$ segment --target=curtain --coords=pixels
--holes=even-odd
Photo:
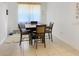
[[[40,22],[41,18],[41,8],[40,4],[18,4],[18,22],[24,22],[29,23],[31,21],[36,21]]]

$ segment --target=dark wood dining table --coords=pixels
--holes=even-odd
[[[25,26],[26,30],[30,30],[29,37],[29,42],[32,46],[32,39],[33,41],[32,34],[32,33],[36,32],[36,25],[44,25],[42,24],[25,24]],[[47,26],[46,26],[47,28],[49,27]]]

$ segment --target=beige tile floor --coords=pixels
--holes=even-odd
[[[0,45],[0,56],[79,56],[79,51],[76,50],[70,46],[63,42],[57,38],[55,37],[53,37],[54,42],[52,42],[48,39],[46,39],[46,48],[44,48],[43,44],[39,43],[38,45],[38,49],[34,49],[36,48],[34,46],[30,46],[28,42],[29,41],[23,41],[21,46],[19,46],[19,34],[15,34],[13,35],[8,37],[2,45]],[[23,36],[27,39],[23,39],[25,40],[28,40],[28,36]]]

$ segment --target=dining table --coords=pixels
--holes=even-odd
[[[32,40],[33,40],[32,36],[35,31],[36,33],[36,25],[44,25],[42,24],[25,24],[25,26],[26,30],[30,30],[29,33],[30,31],[29,36],[29,42],[32,46]],[[48,27],[48,26],[47,25],[47,27]]]

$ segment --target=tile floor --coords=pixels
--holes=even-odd
[[[76,50],[70,46],[58,39],[59,38],[53,37],[53,41],[54,40],[52,43],[49,39],[46,39],[46,48],[44,48],[43,44],[39,43],[38,45],[38,49],[34,49],[36,48],[34,46],[30,46],[28,41],[23,41],[21,46],[19,46],[19,41],[20,37],[19,39],[19,34],[15,34],[13,35],[8,37],[2,45],[0,45],[0,56],[79,56],[79,51]],[[25,40],[28,40],[28,36],[23,36],[27,39],[23,39]]]

